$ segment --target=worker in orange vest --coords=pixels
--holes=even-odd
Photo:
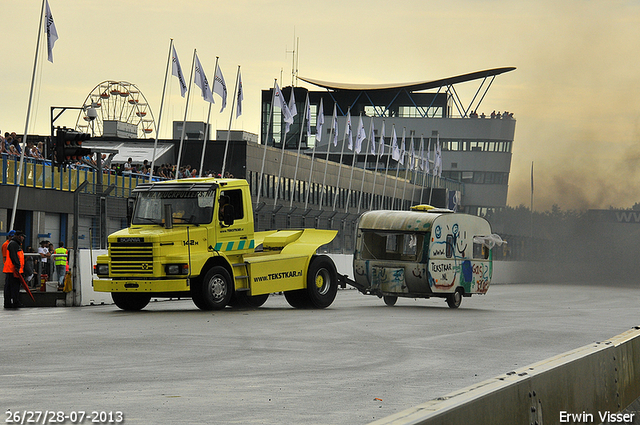
[[[2,249],[3,265],[6,261],[7,257],[7,248],[9,243],[13,236],[14,236],[15,232],[16,231],[12,230],[8,232],[6,241],[2,244]]]
[[[7,247],[7,259],[4,264],[3,271],[5,274],[4,299],[4,308],[17,308],[21,307],[19,299],[19,294],[21,282],[18,274],[23,273],[24,269],[24,254],[22,248],[22,244],[24,241],[24,233],[16,230],[14,235]]]

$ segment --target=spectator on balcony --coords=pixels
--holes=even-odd
[[[123,168],[124,168],[123,173],[124,174],[131,174],[134,170],[134,168],[132,164],[132,158],[128,158],[127,162],[125,162]]]
[[[20,153],[16,148],[13,138],[10,136],[7,140],[6,145],[7,153],[14,156],[18,156],[21,154]]]

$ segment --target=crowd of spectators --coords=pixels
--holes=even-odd
[[[112,162],[110,157],[103,153],[100,162],[101,167],[104,173],[108,173],[120,175],[149,175],[151,170],[151,165],[148,160],[144,160],[142,164],[133,163],[132,157],[123,163]],[[154,171],[153,176],[162,179],[178,179],[198,177],[199,175],[198,170],[190,165],[181,166],[177,170],[175,164],[162,163],[164,164],[154,164]],[[0,131],[0,154],[4,154],[15,157],[19,157],[22,152],[22,138],[14,133],[5,132],[3,137]],[[51,153],[47,159],[42,141],[34,142],[27,140],[25,155],[25,159],[38,160],[43,161],[51,158]],[[78,159],[66,166],[72,169],[85,168],[98,169],[98,159],[95,154],[92,156],[88,156]],[[208,170],[203,173],[203,177],[222,177],[221,173],[212,170]],[[225,178],[233,178],[233,175],[227,171],[223,174]]]
[[[496,113],[495,109],[491,114],[490,117],[492,119],[513,119],[513,113],[512,113],[505,111],[502,113],[499,111]],[[478,111],[472,111],[468,114],[470,118],[482,118],[482,119],[486,118],[486,116],[483,111],[479,116],[477,112]]]
[[[22,137],[18,136],[15,132],[10,133],[5,131],[4,136],[0,133],[0,153],[15,156],[20,156],[22,153]],[[39,142],[36,144],[28,140],[25,153],[25,157],[37,159],[44,159],[43,152],[43,143]]]

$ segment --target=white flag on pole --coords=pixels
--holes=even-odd
[[[347,138],[348,136],[348,149],[352,151],[353,151],[353,143],[352,134],[351,121],[350,110],[348,110],[347,120],[346,125],[345,132],[345,136],[343,137]]]
[[[214,79],[213,92],[221,96],[222,100],[222,107],[220,111],[221,113],[225,109],[227,102],[227,87],[223,75],[219,66],[219,64],[216,68]]]
[[[399,161],[400,157],[400,151],[398,145],[396,132],[394,127],[392,131],[391,150],[392,148],[392,159],[396,161]]]
[[[379,146],[379,150],[378,155],[381,156],[382,156],[384,152],[385,136],[385,122],[383,121],[382,127],[380,135]]]
[[[297,114],[297,108],[294,93],[295,89],[292,85],[291,92],[291,93],[288,106],[290,112],[291,118],[290,122],[285,119],[286,126],[285,124],[285,133],[288,133],[290,129],[290,125],[294,122],[294,118]]]
[[[335,102],[334,105],[333,113],[332,117],[333,137],[333,143],[334,147],[337,146],[338,139],[337,136],[338,130],[337,111],[337,107]]]
[[[442,173],[442,161],[441,146],[438,138],[436,147],[435,160],[435,170],[438,177],[441,177]]]
[[[187,92],[187,86],[177,54],[174,46],[173,45],[172,58],[172,74],[178,78],[180,86],[181,94],[182,97],[185,97],[185,93]]]
[[[421,172],[422,171],[424,171],[425,167],[424,147],[424,140],[423,136],[421,136],[420,149],[420,164],[419,164]]]
[[[212,94],[206,75],[196,54],[195,61],[196,59],[195,76],[195,83],[201,90],[201,94],[204,100],[215,104]]]
[[[431,138],[429,138],[429,142],[427,151],[427,155],[425,159],[425,172],[427,175],[430,171],[430,150]]]
[[[400,153],[400,157],[398,161],[401,165],[404,165],[404,157],[406,152],[405,145],[405,132],[403,129],[403,135],[401,143]]]
[[[356,137],[355,152],[359,154],[361,152],[362,148],[362,143],[365,138],[366,140],[366,132],[364,128],[362,117],[362,115],[360,115],[357,133]]]
[[[414,141],[413,136],[411,136],[410,149],[409,167],[412,171],[415,167],[415,156]]]
[[[321,141],[324,122],[324,120],[323,99],[321,98],[316,120],[316,140],[317,142]]]
[[[297,115],[297,108],[296,103],[294,91],[295,93],[295,90],[293,86],[292,88],[288,106],[291,113],[291,116],[294,117]]]
[[[275,83],[274,104],[280,108],[281,108],[283,118],[286,123],[293,123],[293,117],[290,112],[289,108],[284,100],[284,97],[277,83]]]
[[[48,61],[53,62],[53,48],[55,43],[58,38],[58,34],[55,25],[50,9],[49,4],[47,0],[45,4],[46,8],[45,13],[45,25],[47,36],[48,57]]]
[[[431,149],[430,147],[431,143],[431,139],[430,137],[429,141],[427,153],[427,172],[429,172],[429,168],[431,167],[431,163],[435,162],[431,160]],[[435,176],[435,174],[434,169],[431,169],[431,170]]]
[[[371,117],[370,126],[370,133],[369,131],[370,137],[370,142],[369,140],[370,148],[370,153],[375,156],[376,155],[375,134],[374,128],[373,117]]]
[[[237,107],[236,118],[237,118],[242,114],[242,110],[243,92],[241,74],[239,70],[238,73],[238,86],[237,103]]]
[[[310,103],[308,98],[308,94],[307,93],[306,105],[305,118],[306,122],[307,142],[308,143],[311,136],[310,112]]]

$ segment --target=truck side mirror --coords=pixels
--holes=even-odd
[[[135,198],[131,197],[127,199],[127,220],[128,226],[130,226],[132,221],[133,212],[135,204]]]
[[[164,225],[166,229],[170,229],[173,228],[173,219],[172,215],[173,215],[172,209],[172,205],[170,204],[165,204],[164,207]]]
[[[233,225],[234,221],[234,215],[235,217],[234,209],[232,205],[226,204],[223,208],[223,221],[224,225],[229,226]]]

